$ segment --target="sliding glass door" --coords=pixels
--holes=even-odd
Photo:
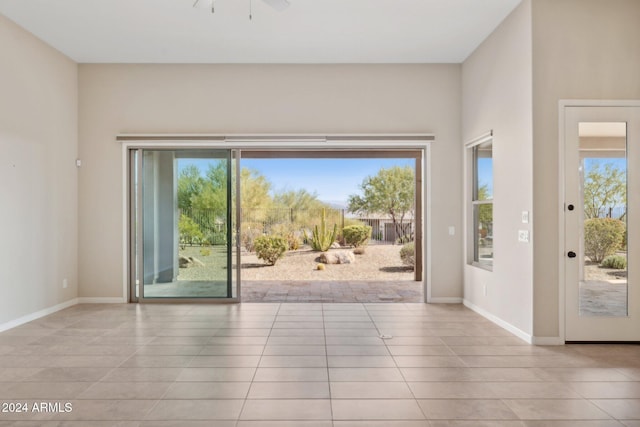
[[[237,278],[234,274],[234,216],[235,164],[232,160],[232,150],[200,149],[152,149],[142,148],[130,150],[130,193],[131,219],[130,223],[131,247],[130,267],[131,299],[141,301],[150,300],[238,299]]]

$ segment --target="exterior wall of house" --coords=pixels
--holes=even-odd
[[[123,184],[122,147],[115,139],[120,133],[222,133],[403,133],[426,132],[436,134],[437,141],[432,145],[432,176],[438,178],[431,183],[430,206],[432,213],[432,296],[437,299],[462,298],[462,235],[462,177],[460,136],[461,110],[461,65],[96,65],[79,66],[80,106],[79,110],[80,156],[84,160],[79,190],[79,257],[80,297],[121,297],[123,292]],[[454,226],[458,232],[453,237],[448,234],[448,226]]]
[[[77,153],[77,64],[4,17],[0,15],[0,164],[0,237],[0,328],[11,327],[11,322],[74,300],[77,294],[77,191],[78,171],[75,164]],[[68,288],[62,287],[63,279],[67,279]]]
[[[464,63],[462,69],[463,110],[462,129],[462,142],[471,141],[493,130],[494,215],[493,220],[494,253],[493,270],[490,271],[471,265],[473,247],[470,212],[467,212],[465,249],[468,258],[464,260],[464,296],[466,304],[519,333],[521,337],[528,339],[532,333],[532,277],[533,255],[532,243],[518,242],[518,230],[532,230],[531,224],[522,224],[522,211],[535,211],[533,204],[532,145],[532,67],[531,0],[524,0]],[[465,199],[470,209],[471,191],[471,158],[466,166]]]
[[[561,335],[559,316],[559,267],[564,255],[559,252],[559,189],[559,104],[561,99],[640,99],[640,2],[636,0],[534,0],[532,4],[533,28],[533,149],[534,253],[534,336],[552,339]]]

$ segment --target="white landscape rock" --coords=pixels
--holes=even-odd
[[[204,267],[205,265],[203,262],[196,258],[191,256],[189,257],[180,254],[179,259],[179,268],[187,268],[196,266],[197,267]]]
[[[320,262],[327,264],[351,264],[355,262],[355,255],[350,251],[332,251],[330,252],[325,252],[320,255]]]

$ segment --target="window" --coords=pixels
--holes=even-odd
[[[472,211],[472,222],[473,226],[472,230],[473,242],[473,264],[484,267],[492,268],[493,264],[493,167],[492,140],[490,139],[471,147],[473,154],[473,158]]]

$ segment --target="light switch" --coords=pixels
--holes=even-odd
[[[518,241],[528,243],[529,241],[529,231],[527,230],[518,230]]]
[[[450,226],[449,225],[448,230],[450,236],[454,236],[455,234],[455,228],[454,226]]]
[[[529,212],[527,211],[522,211],[522,223],[529,223]]]

